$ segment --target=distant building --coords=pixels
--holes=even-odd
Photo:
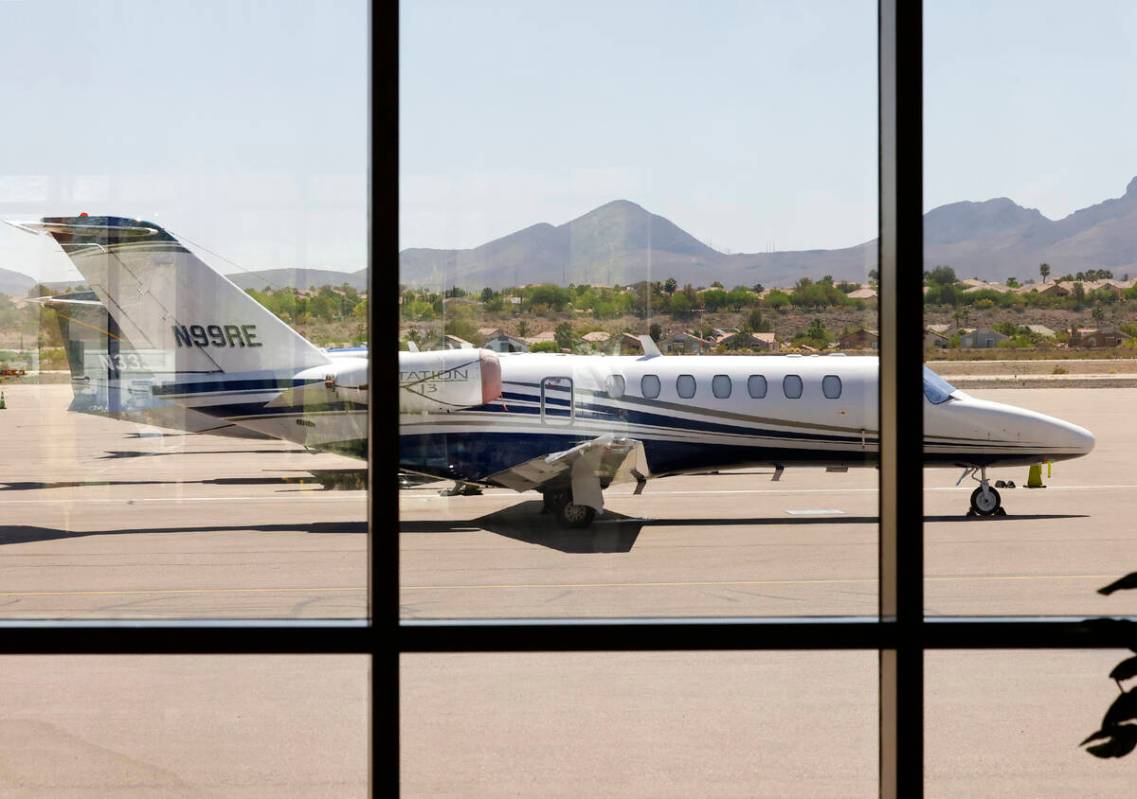
[[[960,347],[965,349],[990,348],[997,346],[999,342],[1007,340],[1009,337],[995,330],[979,328],[973,329],[963,327],[960,331]]]
[[[775,334],[771,332],[754,333],[750,332],[735,332],[726,335],[717,340],[716,344],[728,349],[741,349],[763,351],[776,351],[778,347]]]
[[[595,350],[601,348],[610,341],[611,337],[610,333],[603,331],[592,331],[582,336],[582,340]]]
[[[1120,346],[1128,337],[1118,331],[1110,331],[1088,328],[1072,332],[1069,343],[1071,347],[1098,348],[1108,348]]]
[[[713,343],[690,332],[678,332],[660,342],[661,350],[666,353],[673,354],[702,355],[714,346]]]
[[[950,342],[949,336],[943,331],[934,330],[932,325],[926,326],[924,337],[924,349],[947,348]],[[944,329],[949,326],[943,325]]]
[[[852,349],[856,350],[879,349],[879,331],[862,328],[861,329],[842,335],[838,340],[838,347],[841,349]]]
[[[472,343],[453,335],[447,334],[442,337],[442,345],[444,349],[466,349],[475,348]]]
[[[551,330],[547,330],[539,333],[534,336],[525,338],[524,340],[530,347],[545,342],[555,342],[555,332]]]
[[[1025,325],[1034,334],[1047,338],[1056,338],[1056,331],[1046,326],[1037,324]]]
[[[510,335],[500,330],[496,330],[485,338],[484,348],[500,353],[519,352],[529,352],[529,345],[524,339]]]
[[[878,294],[876,290],[868,286],[862,286],[862,287],[849,293],[847,296],[852,299],[860,299],[865,300],[877,298]]]

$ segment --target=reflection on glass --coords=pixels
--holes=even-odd
[[[1079,744],[1102,723],[1103,716],[1118,696],[1118,686],[1106,677],[1121,655],[1112,651],[994,651],[929,652],[925,656],[926,703],[925,708],[925,794],[930,797],[985,796],[1122,796],[1133,792],[1133,756],[1118,760],[1097,758]]]
[[[588,10],[565,16],[542,8],[523,16],[410,2],[401,11],[401,108],[400,401],[402,608],[411,617],[822,615],[876,614],[876,471],[877,454],[876,263],[876,8],[871,2],[788,11],[775,3],[707,10],[693,3],[645,12],[637,3],[591,7],[606,24],[587,25]],[[677,61],[663,53],[689,51],[692,31],[714,57]],[[441,135],[458,113],[464,119],[462,136]],[[757,56],[750,44],[758,34],[774,51]],[[581,64],[578,42],[588,40],[590,56]],[[834,129],[830,112],[839,107],[844,123]]]
[[[48,49],[60,56],[27,74],[22,87],[25,118],[8,149],[21,152],[18,169],[0,175],[5,205],[0,226],[0,496],[5,512],[0,524],[0,617],[338,617],[366,615],[366,477],[368,396],[367,263],[368,68],[367,4],[353,1],[332,4],[292,3],[280,15],[213,3],[208,12],[170,5],[140,15],[127,6],[99,3],[73,7],[62,30],[55,11],[32,4],[7,4],[0,23],[15,34],[0,57],[11,70]],[[88,85],[118,86],[130,74],[131,96],[166,99],[118,105],[106,114],[105,98],[79,91],[61,105],[56,88],[78,73]],[[166,50],[208,40],[212,55],[189,70]],[[78,138],[64,132],[63,118],[98,119]]]

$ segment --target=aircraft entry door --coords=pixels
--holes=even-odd
[[[565,426],[572,425],[575,415],[573,381],[571,377],[555,376],[544,378],[541,382],[541,419],[543,424]]]

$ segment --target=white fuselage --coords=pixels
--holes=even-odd
[[[874,357],[818,356],[716,356],[618,357],[520,353],[500,355],[501,396],[494,401],[446,412],[402,413],[401,420],[402,464],[407,469],[477,482],[517,462],[609,433],[642,442],[652,475],[759,464],[874,465],[878,456],[878,359]],[[924,406],[925,448],[927,463],[966,466],[1037,463],[1076,457],[1092,450],[1093,435],[1076,425],[1012,406],[978,400],[953,389],[945,396],[912,398]]]

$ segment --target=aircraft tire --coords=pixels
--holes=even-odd
[[[971,509],[976,515],[987,517],[998,515],[1002,509],[1001,498],[997,490],[993,488],[988,489],[989,495],[985,497],[982,487],[974,489],[970,499]]]
[[[581,529],[589,527],[595,518],[596,512],[594,508],[586,505],[580,505],[570,502],[566,502],[556,508],[555,514],[558,525],[570,529]]]

